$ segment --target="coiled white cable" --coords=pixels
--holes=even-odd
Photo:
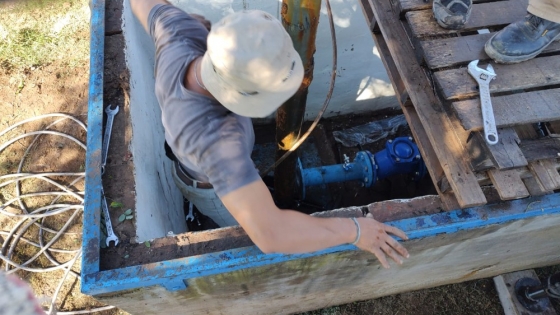
[[[81,248],[73,249],[51,248],[64,235],[75,235],[80,233],[66,231],[79,217],[83,213],[84,191],[71,188],[85,178],[85,172],[60,172],[30,173],[22,172],[25,160],[41,136],[48,135],[67,138],[86,151],[86,145],[74,137],[64,133],[49,129],[63,121],[70,121],[87,132],[85,124],[70,115],[59,113],[53,113],[39,116],[24,120],[0,132],[0,137],[22,125],[38,120],[50,118],[59,118],[39,131],[27,132],[17,136],[0,145],[0,154],[7,148],[16,142],[27,137],[34,136],[34,138],[26,149],[21,159],[15,174],[8,174],[0,176],[0,187],[5,189],[10,185],[15,185],[15,196],[0,205],[0,215],[19,221],[8,231],[0,231],[3,241],[0,248],[0,261],[5,262],[5,269],[7,273],[14,273],[20,270],[39,273],[49,272],[64,269],[65,272],[54,293],[47,314],[71,315],[76,314],[88,314],[113,309],[115,306],[108,306],[87,310],[56,312],[56,301],[64,282],[69,275],[79,278],[80,274],[70,270],[81,255]],[[60,191],[37,192],[22,194],[20,186],[24,180],[42,180]],[[33,256],[22,263],[17,263],[11,259],[17,249],[20,241],[40,249]],[[45,220],[70,211],[74,211],[61,229],[55,230],[44,226]],[[47,205],[31,210],[27,208],[22,200],[53,195],[55,198]],[[43,255],[51,262],[52,266],[46,267],[36,267],[31,264]],[[31,226],[37,226],[39,231],[37,236],[38,242],[29,239],[24,236]],[[67,261],[62,263],[58,261],[49,253],[71,254],[73,256]],[[53,177],[75,178],[68,184],[62,184],[56,181]],[[58,200],[63,197],[72,197],[77,204],[72,204],[67,201],[58,204]],[[43,233],[55,234],[46,244]]]

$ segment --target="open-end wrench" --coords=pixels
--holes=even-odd
[[[107,231],[106,246],[109,247],[110,243],[110,242],[114,241],[116,246],[118,245],[119,241],[118,237],[115,235],[113,230],[109,211],[104,193],[103,187],[101,191],[102,195],[102,201],[101,201],[105,219],[106,231]]]
[[[186,221],[194,221],[193,208],[193,203],[189,201],[189,211],[186,217]]]
[[[479,91],[481,102],[481,107],[483,122],[485,139],[488,144],[493,145],[498,143],[498,135],[491,101],[489,85],[491,80],[495,79],[496,74],[491,64],[488,64],[487,69],[483,69],[478,66],[479,60],[472,60],[468,66],[468,73],[475,79],[479,86]]]
[[[189,211],[186,217],[186,221],[188,222],[190,221],[194,222],[194,219],[198,220],[197,221],[198,226],[202,225],[201,224],[198,218],[194,216],[193,207],[193,203],[189,201]]]
[[[107,115],[107,120],[102,145],[102,156],[101,169],[101,173],[104,174],[106,162],[107,162],[107,158],[112,128],[114,117],[119,111],[119,106],[117,106],[112,110],[111,105],[106,107],[105,111]]]

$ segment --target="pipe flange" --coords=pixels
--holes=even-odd
[[[375,170],[375,164],[370,152],[366,151],[359,151],[356,155],[354,162],[356,166],[361,167],[363,176],[362,181],[364,187],[369,187],[376,181],[376,177],[374,176]]]
[[[421,159],[421,156],[417,146],[416,146],[412,140],[412,137],[399,137],[392,140],[386,141],[386,148],[393,161],[397,163],[410,163],[415,161]]]

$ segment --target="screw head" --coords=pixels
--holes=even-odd
[[[415,172],[415,175],[418,176],[419,176],[419,172]]]
[[[417,155],[416,154],[415,159],[419,160],[421,157],[420,155]]]
[[[400,158],[398,157],[397,156],[395,160],[397,161],[395,162],[400,162]]]
[[[394,141],[390,139],[389,138],[388,143],[392,143]]]
[[[409,142],[410,141],[413,141],[413,138],[412,137],[408,137]]]

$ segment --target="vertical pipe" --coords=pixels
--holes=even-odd
[[[304,118],[308,88],[313,78],[314,61],[313,57],[316,48],[315,43],[320,14],[321,0],[283,0],[281,12],[282,23],[293,41],[294,47],[301,57],[305,72],[302,84],[296,93],[278,109],[276,117],[276,140],[277,144],[276,159],[280,158],[284,153],[288,151],[299,138]],[[292,154],[276,167],[274,184],[276,201],[280,207],[290,207],[294,196],[296,164],[297,154]]]

